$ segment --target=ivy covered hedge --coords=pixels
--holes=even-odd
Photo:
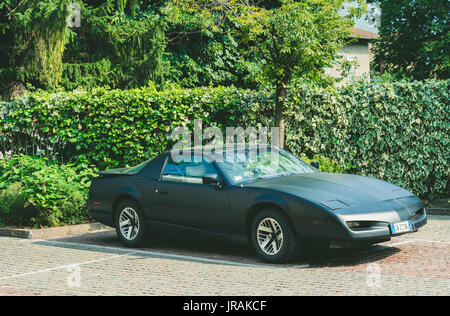
[[[410,190],[421,197],[428,198],[444,195],[450,196],[450,80],[442,81],[380,83],[369,83],[363,82],[340,89],[314,89],[308,88],[298,89],[291,94],[287,135],[289,148],[297,154],[304,153],[308,155],[320,153],[350,168],[350,172],[377,177],[394,183]]]
[[[100,168],[107,168],[134,164],[169,148],[172,144],[168,137],[173,129],[181,125],[191,126],[194,118],[201,119],[206,126],[216,125],[221,128],[239,126],[272,126],[273,96],[265,92],[220,87],[216,88],[176,89],[157,91],[147,88],[128,90],[116,90],[96,89],[92,92],[79,91],[50,94],[43,92],[35,92],[25,98],[18,99],[10,103],[0,103],[0,151],[33,155],[40,154],[64,162],[73,162],[81,157]],[[322,89],[311,87],[298,87],[290,92],[286,111],[287,123],[287,149],[299,155],[305,154],[309,157],[316,155],[328,157],[340,165],[340,170],[379,177],[398,184],[423,197],[430,198],[434,196],[449,194],[449,150],[450,126],[449,81],[427,81],[422,82],[372,83],[361,82],[347,87]]]

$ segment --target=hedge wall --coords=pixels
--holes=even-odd
[[[449,81],[442,81],[382,83],[372,84],[363,82],[337,90],[333,89],[297,89],[290,98],[288,129],[288,143],[290,150],[298,154],[303,153],[309,155],[319,153],[350,167],[351,172],[381,178],[406,188],[423,197],[430,198],[441,195],[450,196],[449,184],[450,170],[450,90]]]
[[[270,93],[219,87],[219,88],[175,89],[159,92],[150,89],[118,90],[97,89],[90,93],[79,91],[52,94],[37,92],[9,103],[0,103],[0,151],[34,155],[40,150],[42,155],[53,156],[62,162],[74,161],[81,156],[101,168],[114,167],[137,163],[143,159],[170,148],[171,144],[167,137],[174,128],[181,125],[191,126],[193,118],[200,118],[206,126],[216,125],[221,128],[228,126],[254,126],[260,124],[267,126],[272,125],[273,99]],[[449,81],[428,81],[424,82],[372,83],[361,82],[341,89],[318,89],[310,87],[298,87],[289,94],[287,112],[287,148],[298,155],[305,154],[310,157],[317,154],[331,158],[352,172],[379,177],[398,184],[423,197],[429,198],[439,195],[449,195],[449,150],[450,126]]]
[[[150,89],[116,90],[108,90],[99,88],[92,92],[80,91],[51,94],[44,92],[36,92],[25,98],[18,99],[13,102],[0,104],[0,151],[34,155],[38,152],[42,155],[64,162],[70,162],[82,156],[100,168],[108,168],[135,164],[145,159],[170,148],[172,144],[169,138],[173,129],[182,125],[192,126],[195,118],[201,119],[206,126],[216,125],[221,128],[228,126],[240,126],[245,121],[255,122],[256,116],[262,112],[247,111],[247,107],[260,108],[259,104],[271,105],[269,96],[253,91],[241,90],[233,88],[207,88],[172,90],[158,92]]]

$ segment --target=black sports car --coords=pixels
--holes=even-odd
[[[389,240],[391,236],[413,232],[427,223],[427,217],[423,202],[416,196],[406,190],[382,180],[357,175],[324,173],[289,153],[275,147],[253,148],[248,146],[244,148],[226,148],[205,153],[196,149],[185,150],[181,158],[168,152],[134,167],[101,171],[99,177],[93,180],[89,194],[88,207],[93,218],[116,229],[118,235],[125,245],[135,247],[140,245],[154,225],[167,229],[194,230],[252,244],[258,254],[267,262],[284,262],[294,257],[299,251],[303,243],[312,239],[326,241],[332,247],[344,247],[357,242],[372,244]]]

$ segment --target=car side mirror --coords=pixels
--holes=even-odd
[[[312,164],[310,165],[317,169],[319,169],[319,162],[314,160],[313,162],[312,160],[310,164]]]
[[[218,179],[218,175],[216,174],[207,174],[203,176],[202,179],[203,184],[209,184],[218,185],[219,183]]]

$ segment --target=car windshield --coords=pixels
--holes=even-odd
[[[299,174],[315,172],[316,169],[293,155],[283,150],[274,148],[268,148],[264,151],[253,151],[248,149],[228,151],[225,152],[221,161],[216,160],[217,164],[227,177],[234,184],[239,184],[251,182],[259,180],[285,176],[295,174]]]

